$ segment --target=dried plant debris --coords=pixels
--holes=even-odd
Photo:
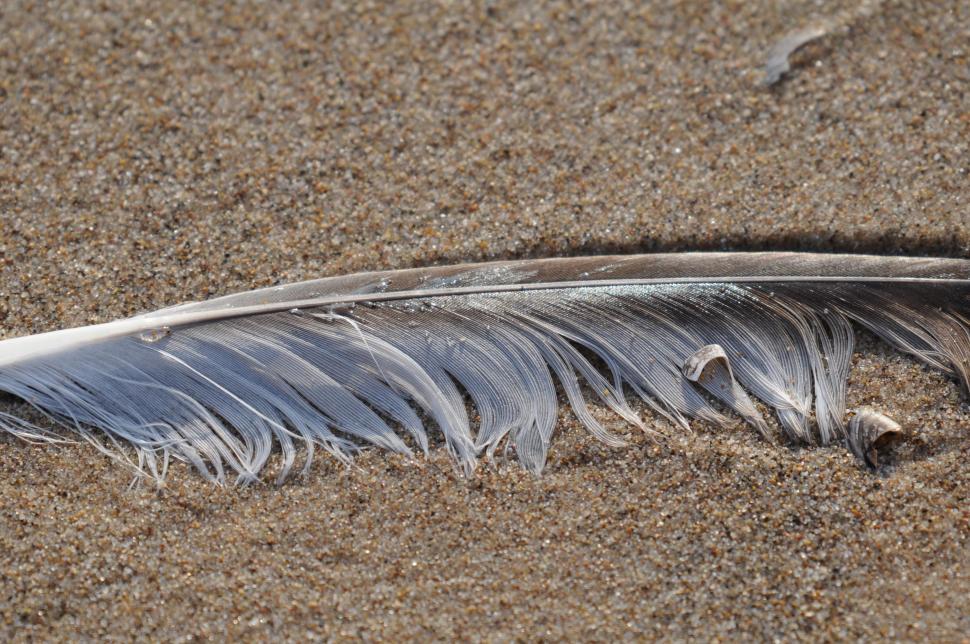
[[[860,409],[853,417],[848,424],[847,440],[849,449],[871,469],[877,469],[880,464],[880,454],[885,452],[896,444],[903,435],[902,427],[886,415],[867,409]]]

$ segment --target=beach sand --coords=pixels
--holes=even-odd
[[[272,3],[220,8],[161,0],[154,2],[4,3],[0,22],[0,338],[103,321],[186,300],[345,272],[505,258],[671,250],[804,250],[970,256],[970,6],[964,1],[843,4],[822,2],[636,3],[423,3],[335,2],[322,7]],[[854,358],[848,406],[871,405],[894,417],[910,434],[894,468],[870,474],[842,447],[800,449],[770,446],[744,425],[719,430],[697,423],[689,435],[641,412],[672,438],[659,446],[597,408],[599,418],[633,442],[627,449],[605,449],[563,412],[545,475],[535,479],[513,463],[485,464],[471,481],[456,476],[443,449],[418,463],[371,451],[349,470],[322,455],[305,478],[241,489],[216,488],[182,464],[173,465],[166,488],[129,488],[131,473],[87,445],[44,447],[0,437],[0,639],[358,639],[884,639],[967,641],[970,619],[970,406],[955,382],[863,335]],[[800,52],[790,76],[769,89],[760,84],[765,52],[784,33],[838,15],[834,32]],[[0,412],[26,413],[25,405],[3,398]]]

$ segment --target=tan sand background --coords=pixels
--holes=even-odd
[[[210,5],[174,1],[42,3],[8,0],[0,6],[0,337],[102,321],[185,300],[343,272],[501,258],[664,250],[787,249],[970,256],[970,5],[965,1],[887,2],[802,52],[793,75],[770,90],[758,85],[766,49],[785,32],[828,16],[859,13],[857,3],[771,1],[710,3],[329,2]],[[308,636],[363,639],[762,638],[797,639],[888,638],[966,641],[970,623],[970,409],[955,383],[866,337],[859,346],[850,386],[850,406],[869,403],[887,411],[912,432],[904,458],[887,476],[870,475],[841,447],[805,450],[769,447],[745,426],[720,431],[701,425],[660,447],[609,420],[634,446],[612,451],[593,442],[564,411],[546,475],[536,481],[512,464],[485,466],[473,481],[457,479],[440,449],[422,466],[370,452],[348,471],[321,457],[306,480],[244,489],[217,489],[179,464],[165,489],[128,489],[130,474],[88,446],[38,447],[0,437],[0,639],[301,639]],[[0,411],[26,411],[7,398]]]

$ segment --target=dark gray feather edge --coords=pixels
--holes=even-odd
[[[650,431],[628,405],[627,394],[638,396],[657,413],[688,430],[692,418],[725,425],[733,412],[764,433],[767,427],[748,394],[772,408],[788,438],[802,443],[823,444],[845,440],[845,391],[855,323],[968,385],[970,370],[970,260],[786,253],[684,253],[512,261],[357,274],[270,288],[169,308],[117,322],[0,341],[0,390],[19,397],[149,477],[162,481],[171,458],[187,461],[217,482],[256,480],[275,445],[283,454],[282,480],[292,469],[302,446],[304,469],[318,447],[346,461],[364,444],[403,453],[428,450],[429,440],[419,409],[437,427],[461,471],[471,474],[480,456],[512,447],[525,467],[538,474],[544,466],[557,416],[557,381],[583,425],[611,446],[623,444],[590,414],[581,384],[623,418]],[[63,437],[17,418],[0,414],[0,429],[29,440],[56,440]],[[467,394],[478,414],[474,436],[464,402]],[[589,355],[597,356],[605,372],[590,363]]]

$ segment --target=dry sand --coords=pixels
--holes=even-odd
[[[429,3],[333,2],[314,7],[271,4],[202,9],[187,1],[34,4],[9,0],[0,7],[0,335],[11,336],[110,319],[184,300],[349,271],[496,258],[685,249],[802,249],[970,256],[970,33],[967,1],[886,2],[873,14],[810,46],[789,78],[769,90],[759,85],[764,53],[781,34],[854,6],[823,2],[637,3]],[[895,469],[872,476],[841,447],[800,450],[768,446],[746,427],[717,431],[701,426],[661,448],[631,433],[633,448],[611,451],[593,442],[564,412],[546,475],[537,481],[509,463],[486,467],[470,482],[455,477],[440,449],[422,467],[373,452],[348,471],[321,457],[308,477],[280,488],[219,489],[177,465],[165,490],[127,489],[130,474],[87,446],[37,447],[0,437],[0,639],[301,639],[306,636],[437,639],[688,638],[836,639],[850,637],[967,641],[970,619],[970,408],[955,383],[866,337],[858,348],[849,405],[868,403],[887,411],[913,433]],[[25,411],[13,401],[0,401],[0,411]]]

